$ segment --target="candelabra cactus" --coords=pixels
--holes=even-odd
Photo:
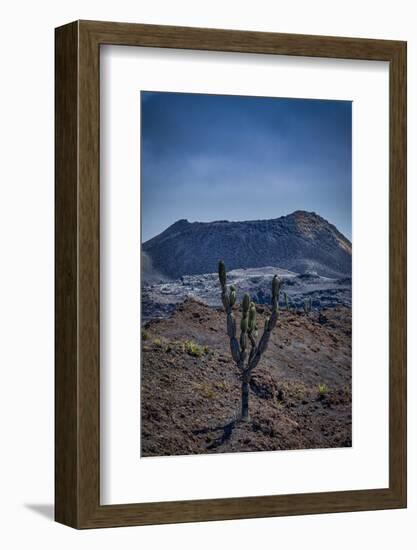
[[[227,289],[226,271],[224,261],[219,261],[219,278],[221,289],[221,297],[227,318],[227,332],[230,342],[231,355],[241,374],[242,382],[241,417],[246,422],[249,418],[249,385],[252,372],[258,364],[269,343],[270,336],[277,323],[279,312],[278,305],[281,282],[275,274],[272,282],[272,311],[270,317],[266,317],[262,335],[258,342],[258,334],[255,304],[250,301],[250,296],[245,294],[241,304],[242,316],[240,326],[240,336],[238,341],[236,322],[233,312],[233,307],[236,302],[236,287],[232,285]],[[250,348],[248,351],[248,343]]]

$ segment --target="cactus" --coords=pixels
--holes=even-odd
[[[220,261],[218,267],[219,278],[222,288],[226,285],[226,272],[225,265],[223,261]]]
[[[273,278],[272,285],[272,301],[273,311],[278,310],[279,295],[281,284],[280,280],[278,278],[276,274]]]
[[[288,295],[285,291],[284,293],[284,297],[286,310],[289,311],[290,311],[290,307]]]
[[[310,297],[304,300],[303,309],[304,307],[304,312],[307,316],[312,310],[312,298]]]
[[[233,306],[236,302],[236,287],[233,286],[233,284],[230,288],[229,300],[230,306]]]
[[[276,274],[273,278],[272,285],[272,293],[273,297],[278,297],[279,290],[280,288],[280,284],[281,284]]]
[[[248,330],[248,321],[247,317],[243,317],[241,321],[241,332],[246,333]]]
[[[249,311],[249,322],[248,320],[249,329],[251,332],[255,332],[256,330],[256,309],[254,304],[252,304]]]
[[[236,302],[236,287],[232,284],[228,292],[226,284],[227,279],[224,261],[220,261],[218,268],[222,302],[227,316],[227,332],[230,342],[231,355],[241,373],[242,381],[241,419],[245,421],[249,420],[249,385],[252,372],[259,362],[268,345],[271,333],[277,324],[279,311],[279,297],[281,282],[275,274],[272,281],[271,294],[271,306],[272,311],[270,317],[266,317],[262,335],[258,342],[257,315],[255,303],[250,301],[250,296],[246,293],[243,298],[241,305],[242,316],[240,324],[240,336],[238,341],[236,323],[233,312],[233,307]],[[248,344],[251,346],[248,354]]]
[[[250,299],[249,294],[245,293],[242,303],[242,308],[243,312],[248,312],[250,305]]]

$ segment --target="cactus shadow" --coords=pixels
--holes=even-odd
[[[236,420],[233,420],[223,425],[219,425],[214,427],[209,427],[193,430],[193,435],[199,435],[206,434],[212,432],[219,432],[221,433],[206,446],[207,450],[210,450],[218,448],[231,438],[231,436],[236,425]]]

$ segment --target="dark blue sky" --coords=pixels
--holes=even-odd
[[[185,218],[192,221],[271,219],[299,210],[313,211],[330,221],[351,240],[351,101],[307,100],[151,92],[141,92],[141,133],[142,241],[148,240],[179,219]]]

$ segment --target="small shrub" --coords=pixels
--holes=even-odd
[[[318,386],[318,390],[319,398],[322,398],[329,393],[329,389],[327,385],[325,384],[319,384]]]
[[[217,384],[218,388],[225,391],[229,390],[229,385],[224,379]]]
[[[174,340],[170,341],[170,345],[171,344],[173,348],[179,348],[183,350],[184,351],[183,347],[184,349],[183,341],[179,340]]]
[[[149,339],[149,335],[145,329],[143,329],[142,332],[142,340],[145,341]]]
[[[206,346],[203,347],[196,343],[192,341],[185,341],[183,345],[183,350],[189,355],[195,357],[200,357],[205,354],[208,353],[208,347]]]
[[[162,346],[161,345],[161,340],[160,338],[156,338],[153,340],[153,344],[158,347]]]
[[[215,393],[213,388],[212,386],[207,384],[204,384],[199,387],[201,395],[205,398],[208,399],[212,399],[215,397]]]

